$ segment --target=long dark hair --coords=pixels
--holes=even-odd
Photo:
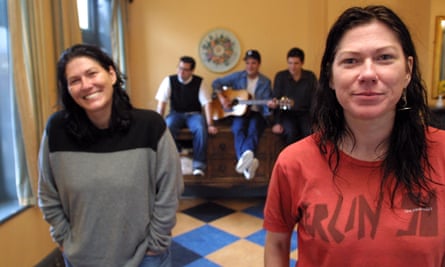
[[[346,32],[358,26],[375,21],[382,23],[392,30],[399,41],[406,59],[411,56],[413,60],[411,79],[406,89],[406,103],[401,99],[397,105],[394,125],[389,140],[389,146],[382,164],[383,176],[380,188],[380,198],[387,187],[390,191],[391,206],[394,206],[394,199],[397,191],[405,189],[408,193],[409,198],[415,203],[421,206],[427,206],[434,194],[428,183],[432,167],[427,156],[427,143],[425,132],[431,121],[431,116],[427,101],[427,95],[418,64],[418,59],[410,33],[406,26],[398,16],[389,8],[382,6],[368,6],[363,8],[357,7],[350,8],[342,13],[332,27],[328,35],[320,69],[320,85],[316,95],[313,112],[314,131],[318,132],[317,140],[320,151],[328,155],[331,168],[335,178],[339,162],[339,149],[338,144],[347,136],[355,140],[354,136],[346,124],[342,108],[329,84],[332,74],[332,65],[340,42]],[[333,144],[334,148],[328,154],[327,143]],[[406,111],[401,108],[407,103],[411,109]],[[388,179],[391,175],[395,177],[394,181]]]
[[[57,63],[57,72],[59,99],[59,104],[65,112],[66,125],[66,129],[70,135],[74,137],[80,144],[87,145],[95,142],[97,135],[97,130],[90,121],[87,116],[85,111],[74,101],[69,92],[66,75],[66,66],[72,59],[80,57],[87,57],[99,63],[107,72],[111,66],[116,73],[116,81],[113,87],[113,96],[111,120],[109,127],[110,131],[125,132],[130,127],[131,117],[129,112],[132,108],[128,95],[124,89],[124,77],[110,57],[98,47],[86,44],[77,44],[62,52]]]

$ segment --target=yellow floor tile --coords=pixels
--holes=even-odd
[[[173,237],[179,235],[197,228],[205,224],[205,223],[190,216],[183,213],[176,213],[177,221],[176,225],[172,230],[172,235]]]
[[[222,266],[227,267],[253,267],[264,266],[264,261],[263,257],[264,252],[264,248],[261,246],[246,240],[239,240],[217,251],[206,256],[206,258]]]
[[[296,250],[291,251],[290,256],[291,259],[298,260],[298,249],[294,249]]]
[[[226,216],[216,220],[210,223],[209,224],[239,237],[243,238],[249,235],[262,229],[263,220],[245,213],[239,212],[234,213]]]
[[[197,198],[181,198],[179,202],[179,206],[178,210],[181,211],[182,211],[189,208],[196,206],[202,203],[206,202],[206,200],[205,199]]]

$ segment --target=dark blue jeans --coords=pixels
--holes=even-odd
[[[193,168],[196,169],[196,168],[205,169],[206,163],[206,158],[208,135],[207,126],[206,121],[202,113],[195,112],[191,113],[187,113],[171,112],[166,118],[166,122],[169,129],[172,135],[175,140],[179,132],[183,128],[189,128],[193,136]]]
[[[281,123],[284,129],[284,131],[282,135],[286,146],[299,140],[311,134],[311,123],[310,114],[307,112],[294,113],[296,112],[287,114],[285,113],[281,115]]]
[[[158,255],[148,256],[150,255],[145,255],[142,261],[139,266],[140,267],[171,267],[172,265],[172,257],[171,252],[169,247],[164,253]],[[65,256],[66,255],[63,255],[65,266],[66,267],[74,267],[68,260]]]
[[[171,267],[172,265],[172,256],[169,248],[164,253],[157,255],[152,256],[146,255],[144,257],[142,261],[139,266],[140,267]]]
[[[251,111],[246,115],[233,118],[232,126],[232,130],[234,137],[234,142],[235,150],[238,160],[244,151],[250,150],[255,153],[260,138],[266,126],[266,122],[263,116],[258,112]]]

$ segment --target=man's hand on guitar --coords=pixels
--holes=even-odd
[[[278,106],[278,102],[276,98],[274,98],[272,99],[267,102],[267,106],[272,109],[276,109]]]
[[[222,105],[224,109],[228,109],[232,107],[232,100],[228,98],[228,97],[221,93],[222,94],[218,94],[218,98]]]

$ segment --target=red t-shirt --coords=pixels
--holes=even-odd
[[[405,194],[400,193],[395,196],[394,209],[390,209],[389,196],[385,193],[383,200],[379,201],[378,193],[382,176],[380,166],[381,162],[372,162],[360,161],[341,152],[338,175],[335,179],[328,165],[326,156],[321,154],[312,136],[288,147],[278,157],[270,181],[264,215],[264,227],[269,232],[292,232],[298,224],[298,267],[342,266],[429,266],[445,266],[445,131],[430,128],[426,135],[430,141],[428,152],[430,161],[435,170],[432,179],[444,185],[431,184],[437,195],[430,207],[422,208],[414,205]]]

